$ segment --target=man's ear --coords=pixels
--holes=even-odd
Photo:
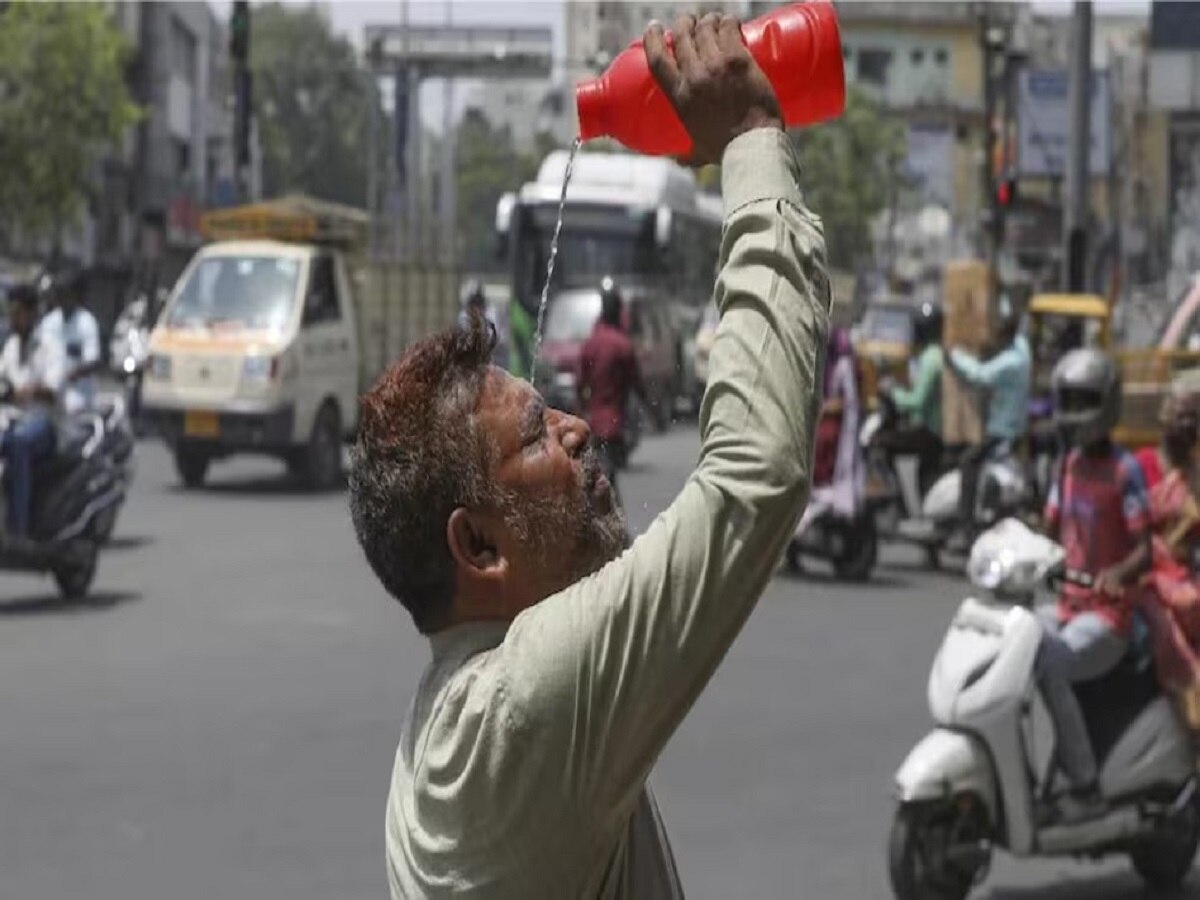
[[[486,515],[460,507],[451,512],[447,525],[447,542],[452,555],[466,578],[491,581],[503,578],[508,568],[508,562],[500,553],[495,533],[496,523]]]

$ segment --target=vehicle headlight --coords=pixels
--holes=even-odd
[[[244,359],[243,368],[243,378],[248,381],[255,382],[268,382],[278,373],[278,357],[270,356],[248,356]]]
[[[158,380],[170,380],[172,371],[172,358],[168,355],[155,353],[150,355],[147,366],[148,375],[152,378]]]

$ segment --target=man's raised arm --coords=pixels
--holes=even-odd
[[[698,466],[676,500],[618,561],[517,617],[501,648],[513,723],[526,723],[537,738],[529,752],[547,755],[543,778],[562,778],[562,791],[602,816],[630,804],[657,756],[718,665],[768,583],[806,501],[830,299],[821,225],[802,205],[796,153],[778,121],[771,90],[745,50],[730,19],[706,31],[705,18],[690,37],[676,29],[675,44],[681,74],[663,77],[701,155],[720,142],[704,135],[723,120],[736,136],[721,143],[722,183],[726,219],[714,299],[722,315],[710,358],[710,375],[700,414],[702,448]],[[647,34],[647,52],[657,74],[662,66],[661,35]],[[767,109],[760,121],[744,108],[756,104]]]

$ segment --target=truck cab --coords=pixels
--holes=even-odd
[[[241,452],[279,457],[294,475],[312,489],[328,489],[340,481],[342,444],[354,428],[360,377],[360,339],[348,259],[365,227],[365,217],[330,205],[279,201],[212,213],[201,225],[214,241],[199,249],[176,284],[151,335],[142,398],[147,418],[172,450],[180,478],[189,489],[201,486],[213,461]]]

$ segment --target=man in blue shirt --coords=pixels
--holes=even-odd
[[[962,476],[959,511],[960,529],[957,542],[960,548],[968,547],[973,534],[975,505],[979,478],[984,463],[989,457],[1003,455],[1011,450],[1013,443],[1026,431],[1032,355],[1028,342],[1019,332],[1019,319],[1010,299],[1001,297],[999,314],[1000,320],[996,350],[986,361],[981,361],[960,348],[952,348],[947,357],[948,367],[971,386],[984,389],[989,397],[983,442],[964,455],[961,466]]]

